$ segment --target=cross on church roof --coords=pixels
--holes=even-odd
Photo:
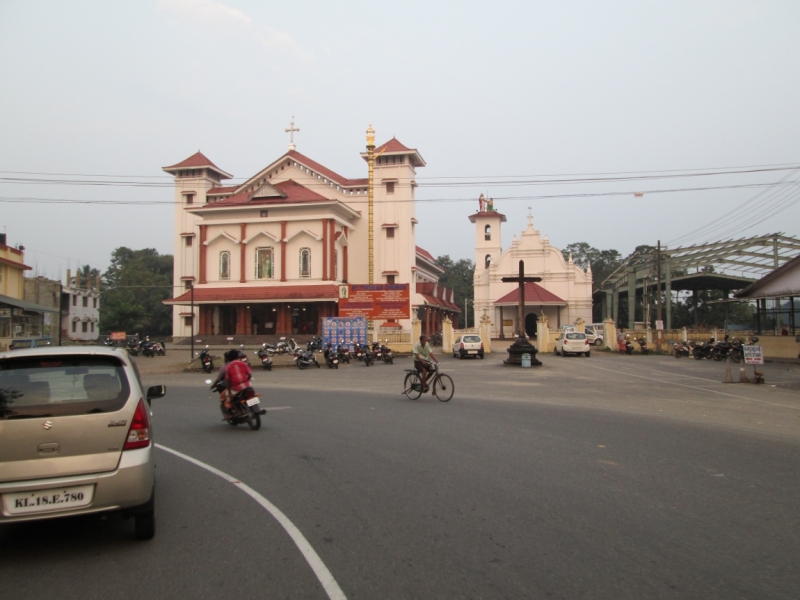
[[[293,141],[293,136],[294,132],[298,132],[301,130],[295,127],[294,120],[294,116],[292,116],[292,120],[290,123],[290,127],[285,129],[286,132],[290,133],[290,142],[288,146],[290,150],[295,150],[295,145]]]

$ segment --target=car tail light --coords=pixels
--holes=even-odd
[[[484,349],[484,345],[482,341],[481,344],[480,348],[483,349]]]
[[[564,345],[568,345],[568,340],[565,339],[563,342]]]
[[[146,407],[143,399],[141,399],[134,414],[125,444],[123,450],[129,450],[147,447],[150,445],[149,420]]]
[[[464,342],[461,342],[460,345],[460,349],[464,349],[465,347]]]

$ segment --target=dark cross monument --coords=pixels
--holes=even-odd
[[[524,316],[525,296],[525,292],[524,287],[526,282],[538,282],[543,279],[540,277],[525,277],[524,272],[524,260],[519,260],[519,275],[516,277],[504,277],[500,280],[504,282],[518,282],[519,286],[518,324],[516,341],[508,348],[509,357],[504,361],[504,365],[521,366],[521,361],[522,354],[531,354],[531,365],[541,365],[542,363],[535,356],[538,351],[528,340],[525,330]]]

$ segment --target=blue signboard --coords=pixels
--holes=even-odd
[[[322,340],[323,346],[329,343],[335,345],[340,344],[342,339],[349,346],[355,343],[367,344],[367,321],[362,317],[327,317],[322,319]]]

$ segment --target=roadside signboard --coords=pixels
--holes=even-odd
[[[327,317],[322,319],[322,342],[324,346],[330,343],[335,346],[343,340],[349,346],[355,343],[359,343],[363,345],[367,343],[367,325],[366,320],[362,317]]]
[[[664,324],[663,320],[656,320],[655,322],[656,330],[661,331],[665,330],[664,329]]]
[[[761,346],[747,345],[743,345],[743,352],[745,364],[759,365],[763,365],[764,363],[762,348]]]
[[[354,284],[348,286],[349,290],[345,298],[340,291],[339,308],[339,315],[345,317],[362,317],[366,319],[380,320],[397,319],[410,319],[410,297],[409,284],[382,284],[368,285]]]
[[[126,341],[127,339],[126,332],[122,331],[123,332],[111,332],[109,338],[113,341]]]

